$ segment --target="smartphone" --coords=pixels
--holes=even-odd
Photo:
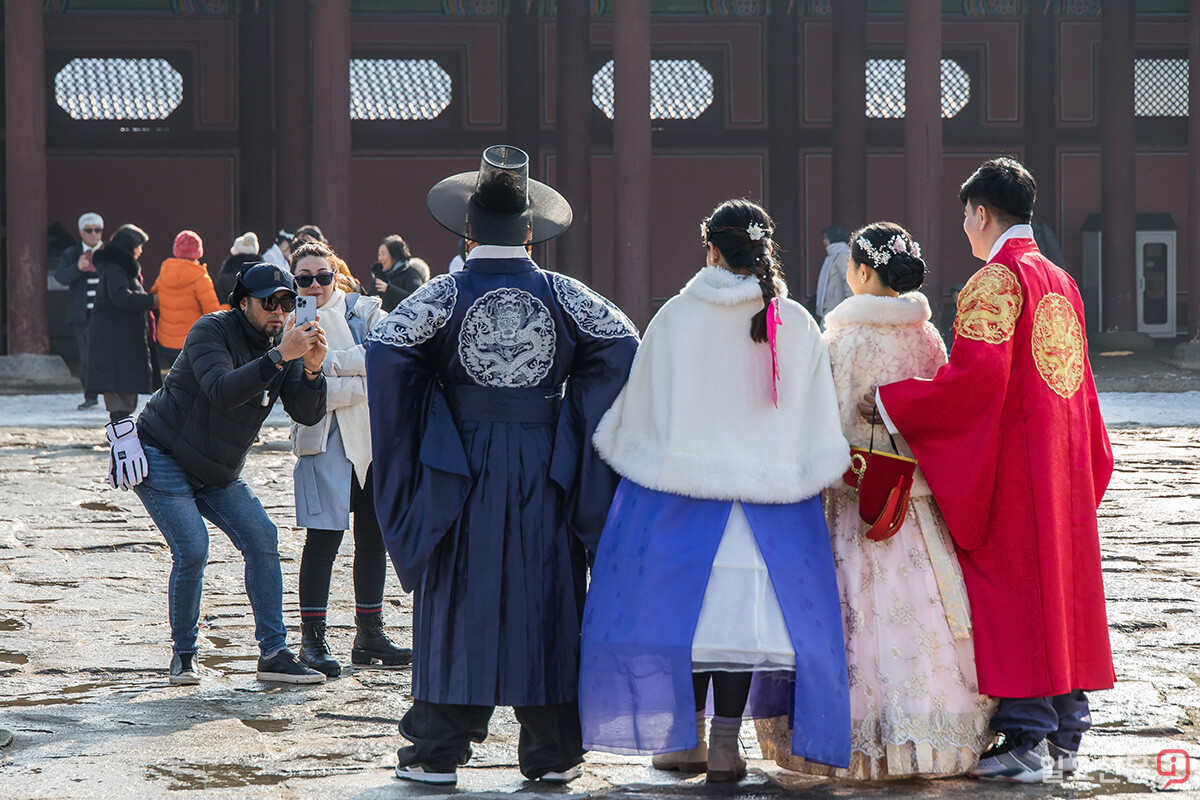
[[[295,320],[295,327],[302,327],[305,323],[315,321],[317,313],[315,298],[301,295],[296,297]]]
[[[382,278],[382,273],[384,272],[384,268],[380,262],[375,262],[369,267],[374,277],[378,278]]]

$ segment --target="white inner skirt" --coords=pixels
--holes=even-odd
[[[769,573],[741,504],[734,501],[712,568],[693,641],[692,653],[693,667],[696,671],[735,671],[795,669],[795,658],[790,637]]]

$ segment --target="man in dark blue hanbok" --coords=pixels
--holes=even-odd
[[[626,380],[638,341],[636,328],[616,306],[577,280],[538,268],[526,247],[561,235],[571,223],[570,204],[552,188],[528,178],[528,155],[509,145],[486,149],[479,171],[450,176],[430,190],[427,202],[434,219],[472,245],[463,271],[434,278],[405,300],[369,334],[366,350],[377,511],[387,547],[404,588],[414,592],[413,705],[400,722],[400,733],[413,744],[398,750],[398,778],[450,785],[471,754],[471,743],[484,741],[494,705],[513,706],[521,728],[518,751],[520,770],[529,779],[564,782],[580,775],[583,753],[577,705],[579,642],[588,553],[595,551],[617,480],[591,447],[591,434]]]

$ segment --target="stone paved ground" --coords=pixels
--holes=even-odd
[[[14,735],[6,746],[0,734],[0,798],[351,798],[435,797],[446,792],[401,783],[390,776],[399,740],[394,725],[408,703],[409,673],[404,669],[348,669],[341,679],[313,688],[279,688],[257,683],[251,617],[242,591],[240,559],[222,534],[213,535],[200,636],[205,679],[199,687],[170,688],[166,680],[169,651],[165,592],[170,553],[133,494],[112,490],[101,480],[107,453],[95,429],[6,427],[0,435],[0,726]],[[1116,690],[1093,695],[1095,732],[1088,737],[1079,779],[1066,784],[1019,788],[979,784],[963,779],[892,784],[852,784],[806,779],[753,759],[751,776],[742,786],[707,789],[699,778],[684,781],[652,771],[641,758],[589,755],[586,776],[559,791],[525,783],[515,769],[515,725],[509,712],[497,711],[492,735],[461,775],[457,795],[662,797],[711,796],[844,798],[893,796],[1002,798],[1123,797],[1162,789],[1169,779],[1156,769],[1156,753],[1169,748],[1190,753],[1190,778],[1167,789],[1200,797],[1200,502],[1200,430],[1192,428],[1113,430],[1118,468],[1100,515],[1112,636],[1120,683]],[[268,427],[244,474],[280,526],[288,623],[296,631],[296,576],[303,531],[292,527],[291,462],[284,429]],[[331,608],[331,646],[346,661],[353,632],[348,551],[338,562]],[[409,600],[389,578],[387,618],[398,638],[408,638]],[[758,753],[749,725],[743,740],[750,756]],[[1175,756],[1176,777],[1183,777],[1183,756]]]

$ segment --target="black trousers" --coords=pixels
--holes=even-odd
[[[488,733],[488,723],[494,710],[492,706],[445,704],[416,700],[399,723],[399,733],[413,744],[398,750],[399,766],[422,763],[435,772],[452,772],[470,759],[472,742],[484,742]],[[582,763],[584,754],[577,702],[552,705],[513,707],[521,728],[518,746],[518,760],[521,774],[533,781],[551,771],[564,771]]]

